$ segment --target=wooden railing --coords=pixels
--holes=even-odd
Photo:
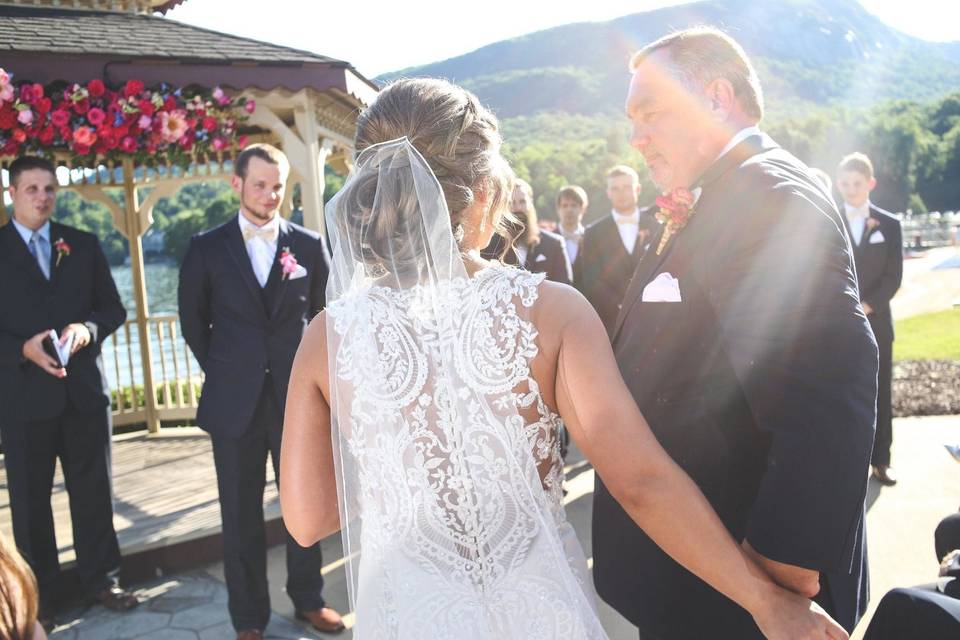
[[[108,338],[103,347],[104,364],[110,386],[113,405],[113,421],[115,426],[127,426],[147,422],[147,415],[157,415],[161,421],[189,421],[194,420],[203,374],[185,342],[179,337],[179,321],[176,315],[149,316],[147,323],[147,334],[150,338],[154,389],[145,388],[138,329],[135,320],[128,321],[116,332]]]

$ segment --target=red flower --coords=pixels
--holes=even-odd
[[[73,145],[73,150],[79,155],[85,155],[89,154],[91,146],[77,143]]]
[[[86,126],[81,126],[74,130],[72,137],[75,144],[89,147],[95,143],[97,139],[97,136],[94,130]]]
[[[17,113],[8,102],[0,108],[0,130],[9,130],[16,126],[17,122]]]
[[[0,155],[11,156],[16,156],[19,150],[19,146],[13,139],[9,139],[6,143],[0,150]]]
[[[181,148],[188,151],[192,148],[195,140],[193,134],[186,134],[179,139],[178,143]]]
[[[51,99],[47,97],[43,97],[35,103],[34,108],[37,113],[41,114],[45,114],[49,113],[52,107],[52,103]]]
[[[106,119],[106,115],[102,109],[95,107],[90,109],[87,113],[87,119],[91,125],[98,127],[103,124]]]
[[[247,146],[248,140],[248,136],[246,135],[241,135],[238,140],[237,143],[240,148],[244,148]]]
[[[55,136],[55,130],[52,125],[48,125],[39,132],[38,138],[40,143],[44,145],[48,145],[52,144]]]
[[[44,90],[42,85],[38,84],[27,84],[20,87],[20,101],[31,105],[44,96]]]
[[[26,132],[20,128],[15,128],[12,132],[12,139],[19,144],[24,142],[26,140],[27,136]]]
[[[104,95],[106,88],[102,80],[98,79],[93,79],[87,84],[87,89],[91,97],[100,97]]]
[[[70,121],[70,115],[68,111],[59,108],[51,114],[50,119],[52,123],[59,128],[68,125]]]
[[[132,97],[136,97],[143,93],[144,89],[144,82],[137,80],[129,80],[125,85],[123,91],[123,95],[128,98]]]
[[[137,148],[137,144],[136,139],[130,136],[127,136],[122,139],[120,146],[123,151],[127,153],[132,153],[136,152]]]
[[[90,103],[88,99],[84,98],[84,99],[74,102],[73,107],[75,112],[81,115],[86,114],[90,109]]]
[[[174,111],[178,109],[177,100],[172,96],[168,96],[164,101],[163,106],[163,110],[168,111]]]
[[[59,267],[60,262],[62,258],[71,254],[71,246],[62,238],[58,238],[54,243],[54,248],[57,254],[57,257],[55,267]]]
[[[214,131],[217,126],[217,120],[212,117],[205,117],[203,120],[203,128],[208,131]]]
[[[138,104],[140,112],[145,115],[152,116],[155,112],[155,107],[151,100],[141,99]]]

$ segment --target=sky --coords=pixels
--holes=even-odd
[[[307,50],[350,62],[362,74],[371,78],[383,73],[454,57],[498,41],[573,22],[604,21],[621,16],[683,3],[678,0],[597,0],[547,3],[518,0],[482,0],[478,2],[452,2],[448,0],[395,0],[322,2],[318,0],[274,0],[243,5],[267,7],[260,10],[234,11],[238,0],[189,0],[167,14],[168,18],[211,29]],[[887,23],[913,36],[936,41],[960,41],[960,2],[953,0],[860,0],[863,7]],[[464,27],[464,15],[470,15]]]

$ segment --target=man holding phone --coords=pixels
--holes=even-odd
[[[79,574],[91,599],[113,610],[124,611],[136,606],[137,599],[117,586],[121,558],[113,521],[110,460],[111,408],[100,355],[100,344],[126,320],[126,313],[99,242],[94,235],[50,221],[58,188],[54,166],[44,158],[23,156],[9,166],[9,193],[13,206],[13,219],[0,230],[0,375],[0,426],[16,545],[25,556],[37,577],[41,603],[40,620],[48,625],[57,602],[60,571],[50,499],[57,457],[61,462],[68,491]]]

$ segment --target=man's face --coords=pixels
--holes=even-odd
[[[580,224],[583,216],[585,207],[579,201],[566,197],[561,197],[558,202],[557,207],[558,216],[564,228],[570,231],[575,230]]]
[[[861,207],[868,199],[870,193],[876,184],[875,178],[869,178],[865,175],[857,171],[842,170],[838,173],[836,181],[836,187],[841,194],[845,202],[854,207]]]
[[[262,223],[270,222],[277,214],[284,196],[286,178],[279,165],[269,162],[257,157],[252,157],[249,162],[245,178],[234,176],[232,182],[234,190],[240,195],[242,208],[251,216]]]
[[[607,196],[612,205],[613,209],[621,213],[631,213],[636,209],[641,188],[639,182],[629,175],[615,175],[607,178]]]
[[[515,214],[522,216],[525,216],[529,206],[529,201],[526,192],[520,186],[516,186],[513,191],[510,202],[510,211]]]
[[[703,95],[693,95],[687,87],[671,75],[668,67],[669,55],[665,50],[658,50],[649,55],[637,68],[632,78],[626,103],[626,112],[632,124],[631,145],[643,154],[656,185],[664,191],[677,187],[690,187],[714,158],[705,158],[704,142],[713,123]]]
[[[58,185],[55,175],[44,169],[29,169],[20,174],[15,185],[11,185],[9,190],[12,200],[14,216],[18,222],[34,230],[38,229],[52,216]]]

